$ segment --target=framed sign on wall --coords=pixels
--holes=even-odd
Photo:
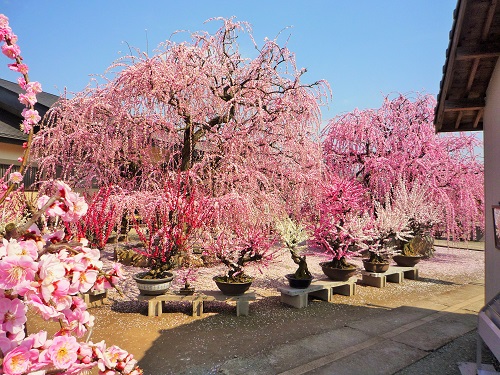
[[[500,205],[494,205],[493,207],[492,205],[493,215],[494,234],[495,238],[495,247],[500,250]]]

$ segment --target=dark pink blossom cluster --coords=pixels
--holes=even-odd
[[[99,249],[103,249],[116,226],[121,226],[123,211],[116,200],[120,199],[120,195],[116,190],[111,187],[103,187],[93,194],[89,194],[89,202],[86,214],[72,225],[66,228],[69,233],[75,232],[79,238],[87,238],[91,244]]]
[[[339,177],[338,175],[332,174],[326,174],[322,190],[323,194],[319,206],[319,216],[317,224],[314,231],[314,239],[319,248],[333,258],[339,260],[344,258],[348,258],[356,253],[354,246],[360,241],[366,224],[362,217],[363,214],[367,213],[371,206],[367,196],[367,191],[360,183],[353,179]]]
[[[187,264],[191,248],[201,239],[204,227],[212,213],[212,206],[209,199],[200,192],[190,180],[191,176],[188,172],[180,173],[165,181],[162,189],[146,192],[132,192],[122,198],[129,202],[128,209],[135,229],[142,242],[146,245],[146,249],[137,249],[138,252],[148,258],[152,269],[160,269],[165,266],[173,267],[180,264],[176,264],[174,259],[182,254]],[[134,212],[140,219],[140,223],[135,217]]]

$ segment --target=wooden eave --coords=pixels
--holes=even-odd
[[[434,123],[437,132],[472,131],[483,129],[483,115],[486,98],[486,93],[490,79],[500,54],[500,0],[458,0],[454,15],[453,25],[450,34],[450,39],[443,68],[443,75],[437,100]]]
[[[24,92],[17,83],[11,82],[0,78],[0,142],[4,143],[21,144],[27,140],[27,135],[20,130],[20,125],[23,121],[22,112],[25,107],[19,101],[19,94]],[[51,106],[55,104],[59,98],[57,96],[44,92],[42,92],[36,95],[38,101],[34,107],[39,113],[42,118]]]

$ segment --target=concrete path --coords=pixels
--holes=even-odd
[[[244,374],[249,375],[300,375],[304,374],[313,375],[343,375],[428,374],[460,374],[457,362],[475,360],[475,331],[477,323],[477,313],[484,304],[484,285],[479,283],[470,283],[448,292],[416,301],[412,304],[391,309],[380,309],[379,313],[368,319],[359,319],[348,322],[341,328],[306,337],[300,340],[277,346],[267,352],[244,358],[236,358],[219,365],[216,372],[203,372],[200,368],[200,374],[212,373],[234,375]],[[452,347],[461,340],[468,340],[467,355],[462,358],[447,353],[442,362],[435,354],[444,348]]]

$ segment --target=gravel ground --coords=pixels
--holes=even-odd
[[[138,292],[132,275],[145,269],[124,265],[125,279],[119,283],[123,296],[112,289],[109,293],[109,304],[89,310],[97,318],[91,341],[105,340],[109,344],[115,344],[134,354],[146,374],[197,374],[196,369],[216,368],[219,364],[232,358],[258,354],[264,352],[270,348],[308,336],[343,327],[347,322],[376,316],[382,310],[408,305],[421,298],[453,290],[467,283],[482,283],[484,276],[484,252],[460,249],[437,247],[433,258],[419,262],[419,280],[405,280],[400,284],[392,284],[383,289],[359,285],[356,295],[350,297],[335,295],[333,304],[314,300],[306,309],[297,309],[281,304],[277,287],[286,284],[285,274],[294,272],[296,268],[288,253],[284,251],[265,268],[248,267],[247,273],[255,277],[252,287],[258,299],[250,304],[250,315],[236,318],[234,305],[223,302],[205,302],[203,318],[191,317],[191,304],[183,302],[169,302],[164,306],[162,317],[147,317],[147,302],[137,301]],[[211,277],[225,272],[222,266],[198,269],[191,284],[198,291],[217,289]],[[329,259],[321,255],[309,254],[308,265],[315,278],[325,278],[318,263]],[[103,250],[101,258],[107,268],[112,264],[114,245],[109,245]],[[31,332],[42,328],[51,331],[49,323],[34,320],[29,323]],[[178,271],[171,289],[177,290],[183,285],[182,276],[184,271]],[[360,258],[355,258],[351,260],[361,268],[362,262]]]

